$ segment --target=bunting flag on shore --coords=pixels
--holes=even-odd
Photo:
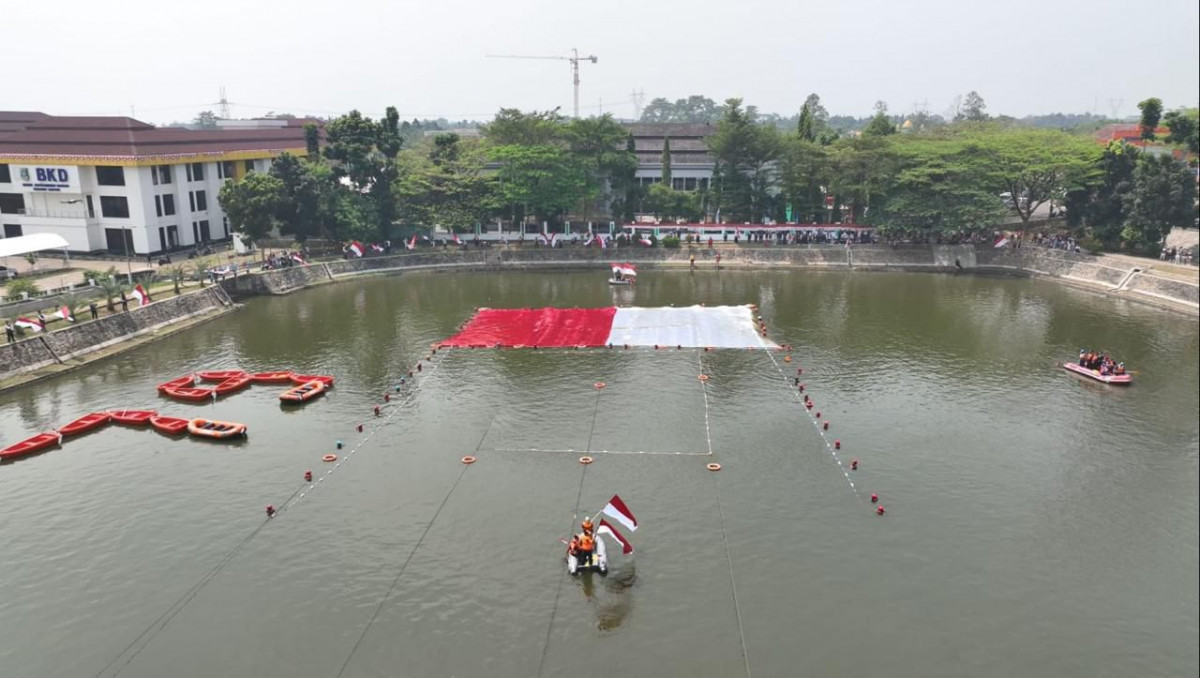
[[[648,247],[652,247],[654,243],[646,236],[642,236],[639,240],[640,243]]]
[[[59,308],[59,309],[54,315],[64,320],[71,322],[75,322],[75,319],[69,308],[65,304]]]
[[[152,302],[149,294],[139,282],[134,288],[132,292],[133,297],[137,300],[139,306],[144,306]]]
[[[360,242],[356,241],[352,241],[345,250],[357,257],[361,257],[364,255],[365,251],[363,247]]]
[[[553,233],[545,234],[547,233],[543,233],[539,235],[540,239],[545,246],[553,248],[555,246],[557,234]]]
[[[43,323],[39,320],[34,318],[18,317],[14,324],[19,327],[36,332],[43,331],[45,328]]]
[[[385,251],[385,247],[377,243],[372,243],[371,247],[373,251],[381,253]]]
[[[295,262],[301,265],[306,265],[309,263],[298,253],[293,253],[290,258]]]
[[[405,243],[406,250],[416,250],[417,236],[415,233],[410,240]]]
[[[750,306],[705,306],[645,308],[636,307],[501,309],[481,309],[454,335],[439,343],[447,347],[564,348],[616,346],[763,349],[778,348],[776,344],[760,334]]]
[[[595,240],[595,234],[589,233],[583,244],[586,247],[590,247]]]
[[[598,235],[597,237],[599,244],[600,249],[607,249],[608,246],[606,238],[602,235]]]
[[[610,524],[606,520],[601,519],[598,524],[596,532],[597,536],[606,535],[621,544],[623,554],[629,555],[634,553],[634,549],[631,543]]]

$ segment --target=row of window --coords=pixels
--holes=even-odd
[[[687,177],[685,178],[672,178],[672,190],[688,191],[703,190],[707,190],[709,186],[709,178],[704,178]],[[640,177],[639,184],[643,187],[648,187],[654,184],[661,183],[661,178],[657,177]]]
[[[95,166],[97,185],[106,186],[126,186],[124,167],[120,166]],[[168,165],[151,166],[152,185],[169,185],[173,183],[172,172],[172,166]],[[191,163],[184,165],[188,182],[198,182],[204,180],[204,163]],[[219,179],[233,179],[235,166],[233,161],[217,162],[217,173]],[[0,183],[12,183],[10,167],[6,164],[0,164]],[[253,172],[255,168],[253,160],[244,160],[244,169],[246,173]]]

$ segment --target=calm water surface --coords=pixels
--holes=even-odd
[[[251,302],[240,312],[77,372],[0,396],[0,432],[7,443],[100,408],[154,407],[167,414],[231,419],[249,424],[248,442],[226,446],[113,427],[0,469],[0,676],[488,676],[579,675],[1195,676],[1198,668],[1198,334],[1196,321],[1031,280],[896,274],[704,271],[648,273],[636,289],[609,290],[602,273],[419,275],[372,279]],[[727,304],[758,303],[775,339],[796,346],[790,366],[752,351],[444,351],[375,419],[370,410],[415,361],[480,307]],[[336,375],[333,393],[300,409],[281,409],[276,387],[258,386],[209,406],[174,403],[155,396],[157,382],[203,368],[288,369]],[[564,579],[559,556],[576,512],[598,510],[617,491],[639,516],[636,558],[615,558],[609,578]],[[1087,382],[1054,367],[1084,346],[1111,351],[1137,371],[1135,386],[1123,390]],[[861,459],[853,490],[790,387],[796,364],[848,458]],[[338,466],[319,461],[340,439],[347,443]],[[587,470],[576,461],[582,449],[636,454],[599,454]],[[880,519],[865,497],[878,492],[888,512]],[[262,514],[267,503],[285,508],[270,522]],[[310,486],[301,481],[306,468],[323,480]]]

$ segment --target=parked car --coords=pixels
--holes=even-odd
[[[7,280],[14,279],[18,277],[17,271],[4,266],[0,266],[0,280]]]

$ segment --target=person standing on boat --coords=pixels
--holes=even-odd
[[[1086,367],[1088,355],[1086,349],[1080,349],[1079,356],[1079,366]]]
[[[582,533],[578,536],[579,544],[579,550],[578,561],[581,566],[590,566],[592,563],[592,556],[595,546],[593,534],[593,525],[590,518],[585,518],[582,524]]]

